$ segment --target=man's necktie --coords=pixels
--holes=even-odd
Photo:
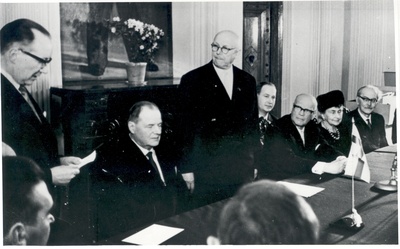
[[[36,111],[36,110],[32,102],[31,102],[27,88],[26,89],[25,85],[20,85],[19,90],[21,93],[21,94],[30,106],[32,110],[35,114],[39,120],[41,123],[41,121],[40,117]]]
[[[146,156],[147,156],[150,163],[156,171],[158,174],[160,178],[163,182],[163,183],[165,187],[165,182],[161,179],[161,175],[156,164],[153,159],[152,153],[151,151],[147,153]]]
[[[368,119],[365,120],[367,120],[367,124],[370,130],[372,127],[369,117]]]
[[[265,134],[266,131],[269,123],[268,122],[264,117],[260,117],[259,120],[259,124],[260,132],[262,135]]]

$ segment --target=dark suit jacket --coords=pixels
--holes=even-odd
[[[13,148],[17,155],[31,158],[37,162],[38,164],[45,172],[46,181],[50,187],[52,184],[50,168],[59,164],[57,141],[56,137],[47,119],[43,116],[42,111],[36,102],[28,92],[28,94],[42,122],[40,122],[30,106],[25,100],[18,90],[1,74],[1,86],[2,116],[2,140]]]
[[[300,134],[291,120],[290,115],[286,115],[275,122],[275,129],[272,136],[266,141],[262,152],[258,162],[258,167],[261,177],[275,179],[281,179],[305,173],[310,173],[312,168],[318,161],[329,162],[334,160],[342,154],[331,147],[326,142],[320,135],[317,125],[314,121],[310,121],[304,128],[305,144],[304,146]]]
[[[336,150],[341,152],[343,155],[348,156],[350,151],[351,145],[351,135],[352,137],[351,130],[351,123],[350,125],[346,123],[342,122],[337,127],[339,131],[340,137],[338,140],[334,139],[330,134],[329,131],[324,128],[320,125],[319,126],[321,136],[325,139],[326,142]]]
[[[259,142],[258,134],[256,86],[254,77],[234,66],[233,71],[234,77],[232,100],[230,99],[211,62],[182,76],[179,88],[181,96],[180,101],[183,115],[182,130],[182,140],[183,156],[181,162],[182,172],[195,172],[196,188],[202,184],[219,185],[240,184],[248,180],[253,173],[253,159],[249,149],[249,144]]]
[[[118,139],[111,142],[105,145],[98,150],[98,155],[96,160],[92,167],[96,195],[95,200],[98,209],[97,216],[99,236],[104,238],[127,230],[141,227],[155,222],[159,220],[173,215],[179,212],[181,202],[180,196],[184,196],[185,191],[188,191],[186,186],[181,176],[176,171],[175,165],[163,160],[165,157],[156,150],[158,160],[162,169],[166,185],[164,186],[158,174],[134,142],[126,134]]]
[[[349,113],[351,117],[354,117],[354,121],[356,126],[358,130],[362,141],[364,153],[368,153],[377,149],[388,145],[386,137],[385,128],[385,124],[383,116],[377,113],[371,113],[371,118],[372,128],[370,129],[360,115],[357,108]]]

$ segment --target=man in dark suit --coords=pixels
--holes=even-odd
[[[152,102],[142,101],[133,105],[130,110],[128,124],[129,134],[124,133],[118,138],[103,146],[99,149],[94,169],[97,189],[98,194],[95,201],[97,207],[98,235],[100,239],[132,229],[139,228],[175,214],[180,211],[181,205],[178,195],[182,196],[188,191],[182,178],[178,173],[176,166],[163,158],[167,158],[159,151],[155,151],[155,147],[159,145],[162,132],[162,118],[159,108]]]
[[[13,149],[18,156],[24,156],[33,159],[45,171],[45,179],[51,193],[55,185],[67,185],[79,172],[79,168],[75,164],[80,164],[80,159],[76,157],[59,157],[58,153],[57,140],[48,121],[44,116],[41,109],[27,89],[39,78],[41,74],[47,73],[47,66],[51,60],[52,48],[51,37],[47,30],[37,23],[27,19],[19,19],[5,25],[1,30],[1,90],[2,112],[2,140]]]
[[[268,132],[268,128],[275,125],[274,124],[277,119],[275,116],[270,113],[274,107],[276,102],[276,91],[277,93],[276,87],[273,83],[269,82],[262,82],[257,85],[257,97],[258,107],[259,125],[261,137],[260,140],[261,144],[263,144]]]
[[[379,114],[374,112],[375,107],[380,99],[381,94],[379,89],[374,86],[368,85],[360,88],[357,92],[357,96],[356,100],[358,108],[350,112],[350,117],[354,118],[355,124],[358,130],[362,141],[364,153],[368,153],[377,149],[388,145],[386,137],[385,126],[385,122],[383,116]]]
[[[316,124],[312,119],[317,107],[317,102],[314,96],[307,94],[301,94],[296,97],[294,102],[291,114],[281,117],[276,123],[272,137],[266,141],[258,163],[259,170],[262,177],[278,180],[305,173],[324,174],[322,173],[338,174],[342,172],[345,166],[346,158],[340,153],[336,151],[325,142],[320,135]]]
[[[257,118],[256,85],[254,77],[234,66],[232,64],[239,51],[239,38],[234,32],[227,30],[217,33],[211,45],[212,51],[212,60],[207,64],[189,72],[182,76],[179,88],[181,95],[180,100],[183,115],[182,132],[182,139],[183,155],[181,163],[181,168],[185,181],[201,205],[217,201],[233,195],[239,186],[253,178],[254,160],[250,151],[250,143],[257,143]]]

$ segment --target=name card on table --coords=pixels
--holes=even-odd
[[[176,228],[162,225],[154,224],[150,226],[124,239],[121,241],[128,243],[140,245],[159,245],[170,238],[183,231],[184,229],[180,228]]]
[[[324,188],[317,187],[300,184],[293,183],[281,181],[277,182],[284,185],[295,193],[299,195],[307,198],[312,196],[324,190]]]

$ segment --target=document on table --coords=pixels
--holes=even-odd
[[[285,185],[287,187],[294,192],[299,195],[307,198],[312,196],[324,190],[324,188],[317,187],[300,184],[292,183],[288,182],[280,181],[278,183]]]
[[[79,167],[80,168],[84,166],[89,163],[94,161],[96,157],[96,151],[93,151],[91,154],[81,160],[81,163],[78,165]]]
[[[163,242],[183,231],[184,229],[180,228],[176,228],[162,225],[154,224],[150,226],[124,239],[121,241],[133,244],[142,245],[159,245]]]

